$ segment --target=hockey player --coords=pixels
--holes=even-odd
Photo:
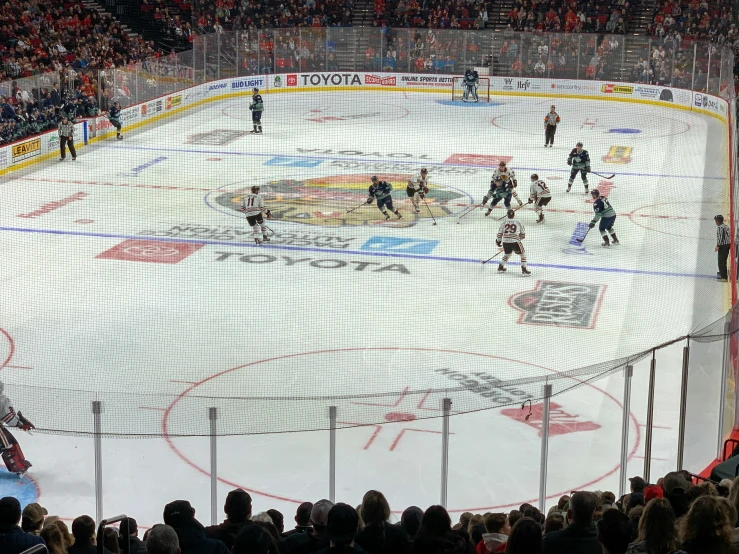
[[[561,122],[560,116],[556,113],[554,104],[550,107],[550,112],[546,114],[544,119],[545,131],[545,147],[553,147],[554,136],[556,132],[557,126]]]
[[[261,134],[262,132],[261,116],[264,109],[263,101],[258,88],[253,88],[252,102],[250,103],[249,108],[252,112],[253,130],[249,133],[256,134]]]
[[[119,141],[123,139],[121,132],[122,126],[121,119],[121,105],[117,100],[110,109],[106,117],[110,122],[116,129],[116,137]]]
[[[579,141],[568,157],[567,164],[572,167],[569,178],[567,192],[570,192],[571,187],[579,171],[585,188],[585,194],[587,194],[589,189],[587,174],[591,171],[590,166],[590,160],[588,152],[583,149],[583,143]]]
[[[403,218],[399,211],[393,207],[391,193],[392,189],[392,185],[385,181],[380,181],[376,175],[371,178],[372,183],[368,189],[369,197],[367,200],[367,204],[372,204],[375,199],[377,200],[377,207],[385,216],[386,220],[390,220],[390,216],[385,208],[386,207],[397,216],[398,219]]]
[[[544,217],[543,208],[548,205],[551,199],[551,194],[546,183],[542,180],[540,180],[538,174],[531,174],[531,182],[529,203],[534,203],[534,210],[538,217],[536,222],[540,223],[544,221]]]
[[[589,228],[593,228],[600,219],[599,230],[603,239],[602,246],[606,247],[610,246],[608,234],[610,233],[613,245],[619,245],[620,243],[613,228],[614,223],[616,219],[616,213],[607,198],[600,195],[599,190],[595,189],[591,192],[594,203],[593,207],[595,214],[593,220],[589,223]]]
[[[495,179],[491,180],[490,189],[483,198],[482,205],[483,207],[487,205],[488,200],[491,200],[491,204],[484,215],[489,216],[493,209],[503,198],[504,202],[504,206],[508,209],[510,209],[512,196],[515,192],[512,183],[508,180],[504,181],[500,180],[496,182]]]
[[[427,176],[428,172],[427,168],[422,168],[420,173],[408,180],[407,189],[406,187],[407,196],[410,198],[416,213],[420,213],[420,202],[428,192]]]
[[[9,426],[20,428],[21,430],[28,431],[35,428],[33,424],[24,417],[20,411],[16,413],[9,399],[3,393],[4,385],[0,381],[0,417],[2,421],[0,425],[0,451],[4,462],[9,472],[19,475],[25,474],[32,465],[25,457],[17,441],[7,428]]]
[[[263,199],[259,193],[261,188],[257,185],[251,186],[251,193],[244,196],[240,210],[244,212],[248,223],[253,232],[255,243],[259,245],[270,240],[266,233],[267,229],[264,223],[263,213],[268,219],[272,216],[270,210],[265,209]]]
[[[512,252],[517,253],[521,259],[521,265],[522,273],[525,277],[531,275],[526,266],[527,262],[524,249],[521,241],[525,238],[525,229],[522,223],[516,219],[514,210],[510,209],[507,212],[507,219],[501,225],[496,237],[496,243],[498,247],[502,246],[504,250],[504,254],[498,268],[498,272],[506,272],[505,266]]]
[[[473,69],[466,69],[463,79],[463,101],[466,103],[471,92],[474,102],[478,102],[477,88],[479,84],[479,76],[477,71]]]
[[[513,197],[517,200],[519,206],[523,206],[523,202],[520,199],[515,189],[517,188],[517,182],[514,170],[507,168],[505,161],[500,161],[498,169],[493,173],[493,181],[506,183],[510,183],[511,193]]]

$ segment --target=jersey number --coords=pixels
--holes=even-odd
[[[609,202],[606,198],[601,198],[602,201],[604,206],[604,210],[603,211],[610,209],[611,209],[611,206]]]
[[[506,223],[504,229],[504,233],[511,234],[516,234],[517,230],[517,225],[515,224],[510,223]]]
[[[254,206],[254,202],[255,198],[254,197],[250,197],[246,199],[245,204],[246,207],[250,207]]]
[[[542,190],[540,191],[548,193],[550,192],[546,185],[543,183],[538,183],[538,187]]]

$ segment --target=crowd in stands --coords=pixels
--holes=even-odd
[[[544,31],[560,33],[606,33],[623,34],[627,31],[629,2],[625,0],[617,0],[610,2],[598,2],[594,0],[582,0],[578,2],[559,0],[553,0],[539,3],[526,0],[515,0],[513,8],[507,14],[510,28],[520,31]]]
[[[488,12],[488,2],[484,0],[458,0],[454,2],[417,0],[374,0],[374,26],[414,28],[449,29],[487,29],[489,19]]]
[[[0,553],[18,554],[37,544],[45,543],[50,554],[95,554],[96,544],[102,543],[104,554],[307,554],[311,553],[420,554],[739,554],[738,536],[739,478],[715,483],[706,480],[695,486],[687,472],[671,472],[650,486],[640,477],[631,478],[630,492],[619,499],[611,492],[577,492],[562,497],[545,515],[528,503],[513,511],[479,514],[463,513],[455,524],[442,506],[431,506],[424,511],[414,505],[404,510],[397,523],[391,523],[392,512],[383,493],[369,490],[358,507],[322,500],[303,503],[296,508],[294,528],[288,529],[283,515],[275,509],[253,514],[251,495],[240,489],[230,491],[224,503],[225,521],[206,528],[196,518],[195,510],[187,500],[176,500],[163,507],[162,522],[145,531],[142,538],[134,518],[123,519],[118,529],[106,527],[98,537],[94,520],[86,515],[75,518],[70,531],[66,523],[35,502],[22,509],[18,500],[12,497],[0,498]]]

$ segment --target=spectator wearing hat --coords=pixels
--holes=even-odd
[[[365,526],[357,535],[355,542],[370,554],[407,554],[410,550],[410,541],[404,530],[389,523],[391,511],[387,500],[380,491],[370,490],[363,497],[360,513]]]
[[[234,489],[228,493],[224,506],[224,511],[226,515],[226,519],[219,525],[211,526],[205,528],[205,535],[210,538],[220,540],[230,549],[237,535],[242,528],[252,524],[251,518],[252,512],[252,498],[247,492],[241,489]]]
[[[66,549],[69,554],[97,554],[97,550],[95,538],[96,527],[93,519],[90,516],[84,515],[74,519],[72,525],[72,534],[74,538],[74,543]],[[103,554],[110,554],[108,550],[103,547]]]
[[[644,493],[644,499],[645,503],[649,503],[651,500],[656,498],[661,499],[664,497],[664,491],[660,486],[656,485],[650,485],[645,488]]]
[[[313,507],[313,503],[309,502],[303,502],[298,506],[294,518],[296,525],[293,529],[284,533],[285,538],[294,534],[310,532],[312,528],[310,521],[310,517]]]
[[[19,554],[25,550],[39,544],[45,544],[41,537],[29,534],[23,531],[19,525],[21,519],[22,513],[19,501],[13,497],[5,497],[0,500],[0,553],[5,554]]]
[[[316,502],[313,506],[310,516],[310,522],[313,529],[309,532],[293,534],[285,539],[281,545],[281,550],[282,554],[310,554],[319,551],[328,547],[330,542],[327,531],[328,517],[328,513],[334,504],[328,500],[323,500]]]
[[[627,554],[645,554],[660,553],[671,554],[678,550],[678,540],[675,514],[668,500],[660,497],[650,500],[644,509],[638,525],[638,535],[636,541],[630,545]]]
[[[24,531],[29,534],[39,536],[43,525],[45,516],[48,515],[48,511],[37,503],[31,503],[24,508],[22,513],[21,528]]]
[[[717,227],[717,240],[715,250],[718,254],[718,265],[719,271],[717,274],[717,280],[723,282],[728,282],[728,275],[727,260],[730,252],[731,242],[731,235],[729,227],[724,222],[724,217],[721,215],[717,215],[713,218]]]
[[[153,526],[148,532],[146,543],[146,554],[181,554],[178,537],[174,529],[167,525],[158,524]]]
[[[128,517],[121,522],[119,527],[120,535],[119,537],[120,549],[123,554],[145,554],[146,548],[144,541],[140,540],[138,537],[138,530],[137,521],[133,518]]]
[[[679,518],[686,514],[690,506],[686,494],[690,486],[689,483],[682,473],[678,472],[670,472],[663,477],[662,487],[664,491],[664,497],[668,499],[672,507],[676,517]]]
[[[176,532],[182,554],[228,554],[228,550],[225,544],[220,540],[206,537],[205,529],[200,522],[195,519],[195,511],[187,500],[176,500],[166,505],[163,512],[163,519],[165,524],[171,526]]]
[[[231,550],[231,554],[279,554],[279,550],[275,550],[274,543],[269,533],[263,528],[257,525],[248,525],[241,528],[234,540]]]
[[[342,503],[337,503],[329,510],[327,520],[327,531],[330,542],[330,546],[319,551],[319,554],[352,553],[366,553],[361,547],[354,544],[358,529],[359,523],[359,517],[357,512],[352,506]]]
[[[409,537],[409,541],[412,543],[420,530],[423,516],[423,510],[416,506],[412,506],[405,509],[401,516],[399,526],[406,532]]]
[[[466,554],[469,550],[467,541],[461,532],[452,530],[450,518],[445,508],[437,505],[429,507],[424,514],[420,530],[414,542],[413,552],[421,554]]]
[[[569,508],[567,512],[568,527],[562,530],[550,533],[545,536],[543,542],[543,554],[601,554],[602,550],[597,538],[595,526],[593,522],[598,499],[593,493],[580,491],[573,494],[569,502]]]
[[[597,540],[601,544],[603,554],[625,554],[629,546],[631,533],[631,525],[628,517],[624,514],[617,510],[607,510],[597,525]]]

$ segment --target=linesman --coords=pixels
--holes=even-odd
[[[728,277],[727,260],[730,252],[731,240],[730,229],[724,222],[724,217],[721,215],[717,215],[713,218],[717,226],[717,240],[715,250],[718,254],[718,265],[719,271],[717,274],[717,280],[721,282],[728,282]]]
[[[556,132],[557,126],[561,121],[560,116],[556,113],[554,104],[550,107],[550,112],[546,114],[544,119],[545,125],[545,147],[553,147],[554,137]]]

